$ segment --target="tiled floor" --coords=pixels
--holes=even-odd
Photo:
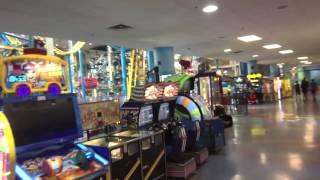
[[[194,176],[191,177],[192,180],[273,180],[320,180],[320,100],[317,104],[309,97],[309,101],[297,100],[293,98],[278,103],[259,105],[250,105],[247,116],[238,116],[234,117],[235,124],[233,128],[227,130],[227,146],[223,151],[216,155],[211,155],[208,162],[199,169]]]

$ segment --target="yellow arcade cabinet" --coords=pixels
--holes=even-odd
[[[10,125],[5,115],[0,110],[0,179],[3,180],[8,180],[15,179],[14,167],[15,165],[16,157],[14,140]]]

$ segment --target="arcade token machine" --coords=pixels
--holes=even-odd
[[[0,163],[1,161],[0,168],[0,179],[3,180],[8,180],[15,179],[14,167],[15,165],[16,157],[15,150],[15,146],[13,137],[10,125],[5,115],[0,110]]]
[[[3,111],[7,117],[12,130],[16,147],[16,153],[17,159],[15,168],[16,178],[25,180],[40,179],[57,179],[61,180],[78,179],[88,180],[93,179],[107,179],[108,168],[109,164],[108,157],[97,154],[94,150],[80,143],[74,143],[75,140],[81,137],[82,132],[77,99],[75,95],[70,94],[55,96],[31,96],[22,98],[20,97],[11,97],[3,99]]]

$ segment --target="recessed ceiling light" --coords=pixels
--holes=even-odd
[[[299,62],[302,63],[303,63],[303,64],[309,61],[305,60],[302,60],[302,61]]]
[[[292,50],[283,50],[278,52],[281,54],[290,54],[295,52]]]
[[[232,49],[223,49],[225,50],[223,51],[227,53],[232,51]]]
[[[55,44],[55,46],[59,46],[59,44]]]
[[[313,63],[309,61],[308,61],[303,64],[309,65]]]
[[[214,5],[210,4],[212,5],[208,5],[204,7],[203,7],[202,11],[205,13],[212,13],[218,10],[218,6]]]
[[[89,46],[92,46],[92,43],[88,43]]]
[[[247,36],[243,36],[236,38],[239,40],[245,42],[250,42],[262,40],[262,38],[256,35],[245,35]]]
[[[275,49],[283,47],[282,46],[278,44],[271,44],[267,45],[264,45],[263,48],[268,49]]]
[[[260,56],[256,54],[251,56],[253,57],[256,58],[254,57],[258,57]]]
[[[309,59],[309,58],[305,56],[303,57],[299,57],[296,59],[300,60],[304,60]]]

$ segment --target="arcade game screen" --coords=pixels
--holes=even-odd
[[[211,88],[210,77],[200,77],[199,79],[200,83],[199,81],[200,88],[199,86],[200,91],[200,95],[204,98],[205,101],[209,106],[213,105],[211,103],[211,98],[212,96],[211,91],[212,93]]]
[[[168,119],[170,114],[169,103],[163,103],[160,105],[159,114],[159,118],[158,116],[159,121],[166,120]]]
[[[45,141],[52,139],[55,139],[77,134],[78,132],[77,124],[75,120],[75,115],[72,102],[72,99],[57,99],[55,100],[50,100],[34,102],[30,101],[29,102],[5,104],[4,111],[11,125],[15,140],[15,143],[17,147]]]
[[[120,108],[119,110],[120,105],[118,101],[102,101],[98,102],[90,103],[85,103],[80,105],[80,113],[82,122],[82,126],[84,130],[95,129],[99,128],[104,127],[111,124],[116,124],[120,122]]]
[[[152,123],[153,119],[153,113],[152,106],[145,106],[141,108],[139,118],[139,127],[141,127],[145,125],[147,125],[151,123]]]

